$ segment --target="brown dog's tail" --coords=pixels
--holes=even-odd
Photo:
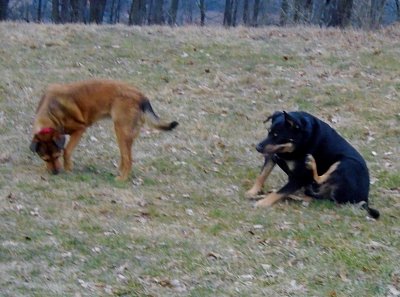
[[[173,130],[179,123],[175,121],[168,123],[162,122],[155,112],[154,111],[148,99],[144,99],[141,104],[141,110],[143,111],[146,122],[155,128],[166,131]]]

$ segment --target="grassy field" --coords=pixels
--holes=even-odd
[[[400,26],[376,32],[326,30],[314,28],[265,28],[255,29],[187,28],[16,24],[0,22],[0,296],[325,296],[330,297],[400,296],[400,127]],[[371,205],[381,211],[381,218],[377,221],[366,218],[366,212],[349,205],[338,207],[331,203],[316,201],[309,204],[286,200],[269,209],[253,209],[254,202],[244,199],[244,192],[250,188],[262,165],[262,157],[254,149],[255,145],[267,132],[263,120],[275,110],[306,110],[327,121],[351,142],[366,158],[371,174]],[[120,79],[135,85],[151,98],[154,109],[163,118],[181,122],[176,131],[161,134],[145,126],[133,149],[135,162],[131,178],[125,183],[114,182],[119,156],[111,121],[106,120],[90,128],[73,155],[75,168],[73,172],[52,176],[45,172],[43,162],[29,150],[34,113],[43,89],[48,83],[72,81],[92,77]],[[287,179],[277,168],[267,182],[265,190],[278,189]]]

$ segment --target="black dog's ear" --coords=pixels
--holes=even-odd
[[[275,112],[271,115],[267,117],[267,119],[262,122],[265,123],[266,123],[272,119],[273,120],[278,116],[282,114],[282,112],[277,111]]]
[[[297,119],[296,119],[289,114],[285,111],[283,111],[284,116],[285,118],[285,122],[288,123],[291,128],[300,129],[300,125],[301,126]]]
[[[66,139],[65,135],[60,134],[53,136],[53,141],[57,147],[57,148],[61,150],[62,148],[63,150],[66,140]]]
[[[31,142],[30,146],[30,150],[35,153],[37,152],[39,141],[34,138]]]

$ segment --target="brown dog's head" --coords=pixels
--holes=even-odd
[[[60,159],[64,147],[65,141],[65,136],[58,131],[52,128],[42,128],[39,132],[35,133],[30,146],[31,151],[35,152],[46,162],[46,166],[49,171],[54,174],[58,174],[62,167]]]

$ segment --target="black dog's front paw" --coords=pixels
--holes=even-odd
[[[310,154],[307,154],[305,160],[305,165],[307,169],[313,170],[313,169],[316,165],[314,157]]]

